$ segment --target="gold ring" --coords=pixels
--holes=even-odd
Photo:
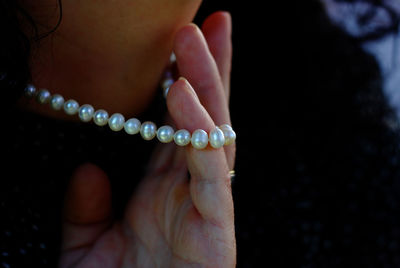
[[[236,175],[234,170],[230,170],[232,171],[229,171],[229,173],[231,180],[236,176],[234,175]]]

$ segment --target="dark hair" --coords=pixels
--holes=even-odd
[[[56,25],[50,30],[43,33],[39,32],[34,20],[26,10],[15,1],[5,0],[0,0],[0,27],[2,35],[2,40],[0,43],[0,91],[7,99],[12,101],[6,103],[14,104],[16,100],[20,97],[27,83],[31,80],[31,76],[29,64],[30,53],[32,42],[37,42],[48,36],[57,29],[61,22],[62,18],[62,5],[61,0],[56,0],[58,5],[59,14],[59,18]],[[32,35],[28,37],[27,29],[23,29],[23,25],[31,31]]]

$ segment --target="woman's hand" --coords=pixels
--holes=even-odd
[[[233,168],[235,155],[235,144],[218,149],[207,148],[203,150],[196,150],[192,146],[180,147],[173,144],[160,144],[154,153],[147,176],[143,179],[128,204],[124,219],[120,222],[111,222],[111,205],[110,186],[107,176],[97,167],[89,164],[79,167],[72,178],[67,194],[62,251],[60,267],[125,267],[236,267],[236,249],[234,229],[234,212],[229,171]],[[167,104],[170,116],[178,129],[185,128],[191,132],[200,128],[209,132],[218,125],[230,123],[228,104],[231,61],[231,22],[229,14],[217,11],[203,23],[202,32],[193,24],[184,27],[177,33],[174,46],[179,72],[185,79],[180,79],[171,86],[167,98]]]

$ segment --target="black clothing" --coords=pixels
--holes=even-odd
[[[102,127],[97,126],[93,123],[72,122],[65,122],[22,111],[14,111],[16,120],[7,124],[10,134],[5,141],[5,164],[4,170],[10,173],[4,173],[0,191],[0,215],[5,215],[0,222],[0,255],[2,267],[52,267],[56,267],[58,252],[61,239],[61,217],[64,195],[67,183],[73,172],[79,165],[88,162],[96,164],[104,170],[110,178],[113,200],[113,212],[117,218],[123,214],[124,206],[139,180],[144,173],[145,168],[156,141],[145,142],[139,135],[130,136],[123,131],[117,132],[111,131],[108,126]],[[160,93],[156,98],[150,109],[151,113],[145,113],[142,117],[157,122],[165,112],[164,101]],[[128,172],[133,165],[138,173],[139,177],[132,177]]]

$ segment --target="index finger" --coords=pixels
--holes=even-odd
[[[191,175],[190,190],[193,203],[204,219],[221,226],[233,222],[233,203],[231,191],[229,169],[225,153],[223,148],[216,149],[208,148],[201,150],[196,149],[192,146],[186,146],[187,164]],[[205,109],[201,104],[194,90],[186,80],[180,79],[172,85],[167,96],[167,104],[170,115],[174,120],[178,128],[188,130],[190,133],[197,129],[202,129],[208,132],[215,128],[215,124]],[[219,209],[214,208],[217,203]]]
[[[204,22],[202,26],[202,30],[207,42],[209,49],[215,60],[224,86],[225,93],[227,100],[229,100],[230,90],[230,76],[231,72],[232,52],[232,44],[231,40],[232,26],[232,22],[230,14],[227,12],[215,12],[207,18]]]
[[[177,59],[177,63],[180,75],[186,78],[195,89],[201,103],[207,110],[213,120],[217,125],[230,124],[230,119],[228,106],[221,77],[216,63],[209,49],[206,41],[200,29],[194,24],[190,24],[183,27],[177,33],[175,37],[174,47],[174,51]]]

